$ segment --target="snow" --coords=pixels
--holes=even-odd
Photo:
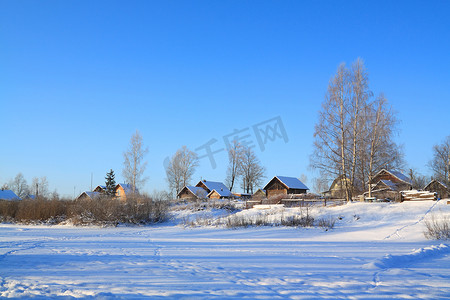
[[[446,241],[433,241],[424,239],[424,221],[432,215],[450,215],[450,206],[444,201],[419,201],[399,203],[353,203],[341,206],[309,208],[308,212],[316,218],[337,218],[335,228],[327,231],[319,228],[259,227],[228,229],[220,225],[220,219],[226,216],[224,210],[214,209],[194,212],[187,210],[174,211],[172,222],[153,226],[105,228],[93,227],[0,225],[0,298],[83,299],[261,299],[382,299],[391,298],[450,299],[450,248]],[[273,219],[305,212],[298,208],[273,207],[265,210],[252,209],[238,212],[237,216],[255,217],[264,214]],[[185,218],[210,220],[209,225],[186,227]]]

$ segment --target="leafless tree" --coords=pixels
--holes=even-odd
[[[242,164],[244,153],[245,148],[241,144],[234,140],[231,144],[230,148],[228,150],[228,157],[229,163],[227,171],[226,183],[229,187],[230,191],[232,191],[234,186],[235,182],[242,173]]]
[[[408,174],[412,184],[412,188],[418,190],[424,188],[428,182],[428,178],[419,173],[416,169],[412,168],[410,168]]]
[[[403,164],[403,154],[400,147],[393,141],[393,136],[398,122],[392,109],[388,104],[384,94],[380,94],[375,101],[366,106],[365,113],[365,120],[364,133],[362,142],[365,146],[360,156],[360,165],[359,165],[362,183],[370,182],[375,174],[383,168],[388,169],[401,169]],[[368,185],[369,197],[371,197],[371,185]]]
[[[433,172],[433,177],[438,180],[447,185],[450,185],[450,136],[447,136],[445,140],[440,144],[434,145],[433,150],[433,159],[429,162],[428,166]]]
[[[144,156],[149,152],[147,147],[144,148],[143,140],[142,136],[138,130],[131,137],[128,150],[123,153],[124,159],[124,167],[122,173],[127,183],[132,186],[132,192],[136,193],[138,188],[139,188],[146,182],[147,178],[143,176],[147,165],[147,161],[144,161]]]
[[[191,180],[196,168],[199,164],[198,157],[196,153],[189,150],[185,145],[182,148],[178,150],[171,159],[166,169],[166,174],[170,189],[175,191],[176,195],[182,190],[184,186],[189,185],[190,180]]]
[[[397,121],[384,96],[380,95],[376,100],[372,100],[373,94],[368,87],[368,75],[362,60],[358,59],[352,65],[350,70],[346,68],[344,64],[340,65],[335,75],[330,81],[325,99],[319,114],[319,120],[315,127],[314,138],[314,151],[310,159],[312,168],[319,170],[322,178],[335,178],[340,176],[348,179],[344,181],[345,198],[350,202],[354,190],[363,190],[367,179],[374,175],[381,166],[396,165],[401,161],[401,150],[393,141],[393,135]]]
[[[46,176],[40,177],[42,178],[35,177],[32,179],[32,183],[30,189],[30,190],[37,198],[40,197],[48,197],[49,192],[48,187],[48,182]]]
[[[9,184],[10,189],[15,193],[18,197],[23,198],[29,194],[30,193],[29,188],[25,179],[22,173],[18,173],[16,176]]]
[[[242,163],[242,187],[245,193],[253,193],[254,189],[262,184],[262,181],[265,177],[265,168],[261,164],[261,163],[251,148],[246,146],[242,146],[244,147]]]

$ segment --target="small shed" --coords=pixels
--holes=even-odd
[[[349,179],[344,175],[339,175],[332,183],[329,190],[321,194],[323,194],[327,197],[334,198],[345,198],[346,196],[346,186],[350,187],[351,193],[352,191],[352,196],[358,195],[362,193],[362,191],[356,187],[356,183],[360,183],[360,182],[355,180],[355,186],[351,184],[351,180]]]
[[[205,189],[201,187],[191,186],[186,186],[177,194],[177,198],[182,199],[202,199],[206,198],[207,194],[208,194],[206,190]]]
[[[276,195],[283,194],[305,194],[310,189],[297,178],[293,177],[281,176],[275,176],[268,182],[264,188],[267,193],[267,197],[269,198]]]
[[[441,182],[436,180],[432,180],[427,186],[425,186],[423,190],[437,193],[437,197],[440,199],[450,198],[450,192],[449,188],[445,184]]]

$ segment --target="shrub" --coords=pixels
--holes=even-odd
[[[425,220],[425,223],[426,229],[424,232],[425,237],[428,239],[445,240],[450,239],[450,220],[449,216],[441,216],[438,218],[434,215],[432,215],[431,218]]]
[[[327,231],[334,228],[334,227],[336,220],[335,218],[329,217],[327,218],[322,218],[317,221],[317,226],[321,227],[322,228]]]

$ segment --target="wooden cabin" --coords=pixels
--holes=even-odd
[[[266,198],[266,190],[262,189],[258,189],[253,195],[252,197],[256,199],[261,199]]]
[[[86,192],[82,192],[76,199],[77,201],[82,200],[93,200],[101,196],[101,193],[97,192],[96,192],[84,191]]]
[[[444,184],[443,183],[436,180],[432,180],[427,186],[425,186],[423,190],[437,193],[437,198],[440,199],[450,198],[450,189]]]
[[[116,197],[118,197],[121,201],[126,202],[129,198],[134,196],[134,194],[138,194],[139,193],[137,189],[135,189],[135,193],[133,193],[133,190],[132,185],[128,184],[121,183],[117,184],[115,189],[116,193]]]
[[[340,175],[333,181],[331,185],[329,190],[323,193],[328,197],[338,199],[345,198],[346,196],[346,186],[349,186],[353,197],[362,193],[357,187],[352,185],[350,179],[343,175]]]
[[[229,189],[221,182],[216,182],[204,180],[202,180],[197,183],[196,187],[198,187],[202,188],[206,191],[208,196],[206,197],[210,198],[210,195],[215,197],[226,198],[231,198],[233,195]],[[211,192],[215,189],[216,193],[211,194]]]
[[[106,186],[100,185],[98,185],[93,191],[93,192],[106,193]]]
[[[186,186],[177,194],[177,198],[182,199],[192,199],[190,200],[202,199],[206,198],[207,194],[208,194],[206,190],[205,189],[201,187],[191,186]]]
[[[297,178],[293,177],[279,176],[275,176],[268,182],[264,188],[266,190],[267,198],[282,194],[305,194],[309,188],[305,185]]]
[[[412,184],[411,179],[406,176],[400,172],[396,171],[391,171],[383,169],[377,173],[368,184],[372,184],[372,190],[376,190],[375,188],[381,181],[384,186],[396,191],[409,190],[412,188]]]

